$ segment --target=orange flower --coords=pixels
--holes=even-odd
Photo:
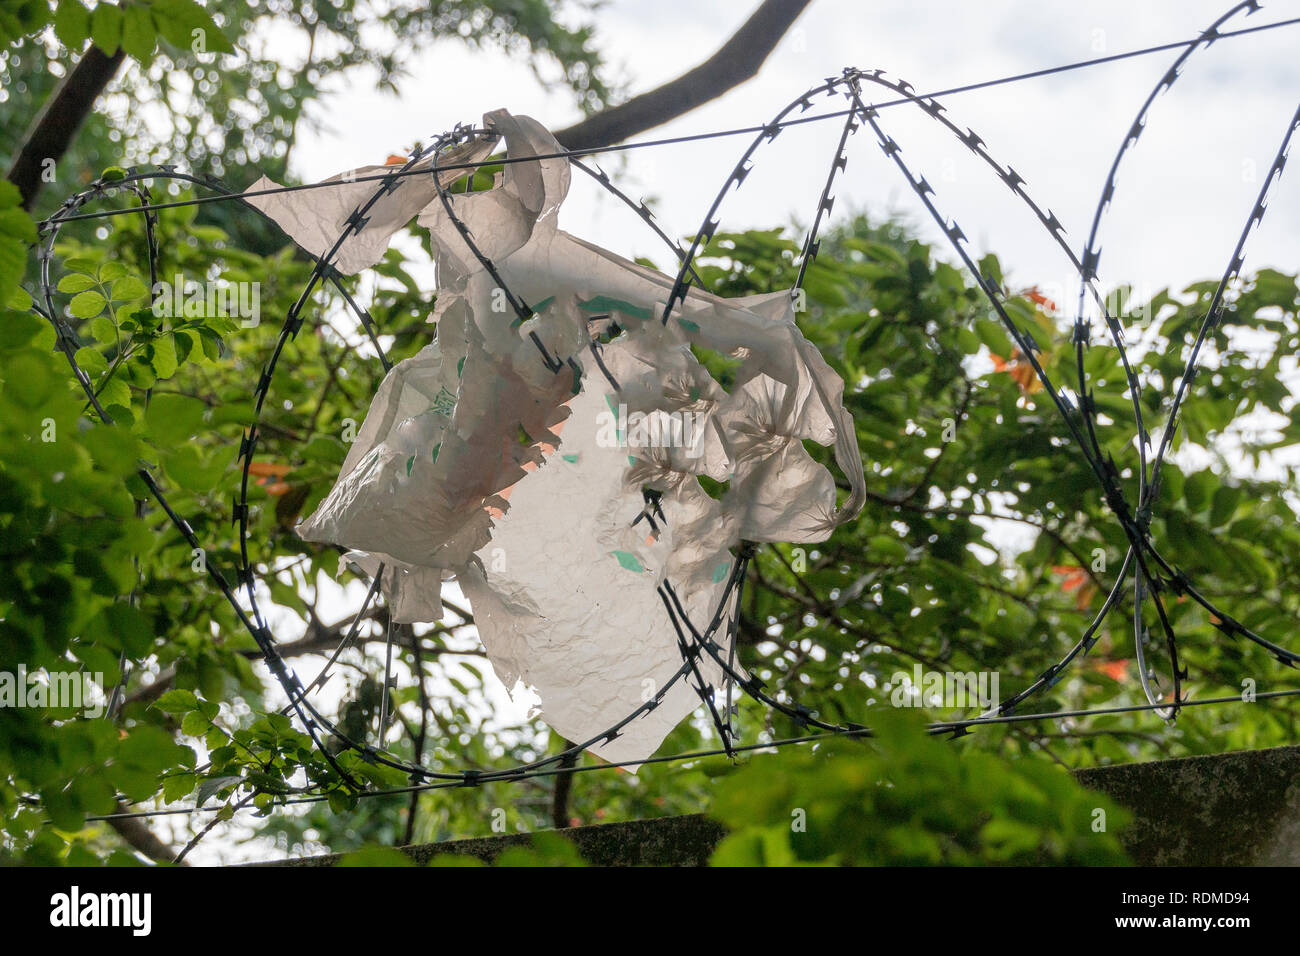
[[[1029,299],[1050,312],[1054,312],[1058,309],[1056,303],[1040,292],[1036,285],[1025,290],[1021,293],[1024,297]]]
[[[996,372],[1007,372],[1017,384],[1024,395],[1032,395],[1042,390],[1043,386],[1036,373],[1031,363],[1026,360],[1022,352],[1017,347],[1009,360],[995,354],[989,354]]]
[[[1127,658],[1116,660],[1099,660],[1094,662],[1094,668],[1117,682],[1124,682],[1128,676],[1128,666],[1130,662]]]
[[[1057,574],[1062,575],[1064,579],[1061,584],[1061,588],[1065,593],[1075,593],[1075,605],[1077,610],[1086,610],[1091,604],[1097,592],[1096,586],[1092,579],[1083,568],[1070,565],[1064,566],[1053,566],[1052,571]]]
[[[277,497],[283,495],[290,490],[291,485],[281,480],[267,481],[272,478],[280,479],[292,471],[292,466],[280,463],[253,461],[249,466],[249,473],[257,477],[257,484],[265,489],[269,496]]]

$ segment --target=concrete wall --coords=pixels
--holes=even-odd
[[[1104,792],[1136,814],[1125,840],[1126,848],[1137,863],[1148,865],[1300,865],[1300,747],[1293,746],[1092,769],[1076,773],[1081,784]]]
[[[1091,769],[1076,773],[1081,784],[1106,793],[1136,815],[1124,841],[1136,863],[1147,865],[1300,865],[1300,747],[1278,748]],[[561,831],[591,864],[610,866],[703,866],[723,834],[722,827],[699,814],[574,828]],[[528,844],[528,834],[517,834],[412,846],[405,850],[420,863],[439,853],[463,853],[489,861],[508,847]],[[268,865],[331,866],[338,857],[324,856],[273,863]]]

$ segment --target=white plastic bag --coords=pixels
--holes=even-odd
[[[859,511],[865,490],[852,419],[841,405],[843,383],[796,327],[789,292],[727,300],[692,289],[664,324],[661,320],[674,280],[557,229],[558,211],[570,184],[567,159],[507,163],[493,190],[451,196],[452,217],[426,178],[396,191],[335,257],[339,271],[351,272],[377,262],[393,233],[413,216],[430,231],[437,266],[436,341],[392,369],[377,393],[333,489],[298,530],[306,540],[342,544],[370,572],[385,564],[385,593],[399,622],[436,619],[441,581],[454,576],[471,604],[480,638],[496,672],[509,689],[521,681],[539,694],[542,718],[558,732],[612,761],[643,761],[701,700],[685,677],[680,638],[665,608],[659,586],[668,581],[701,632],[714,619],[741,541],[817,542]],[[267,196],[261,207],[309,251],[324,254],[373,184]],[[485,116],[485,126],[504,137],[510,159],[562,152],[557,142],[535,121],[500,111]],[[729,392],[712,379],[691,346],[741,359]],[[804,440],[831,447],[852,491],[838,507],[833,476],[804,449]],[[488,147],[478,141],[444,153],[441,164],[484,157]],[[704,683],[717,687],[723,670],[705,653],[695,661]],[[601,737],[668,686],[657,706]],[[716,499],[704,490],[700,476],[726,485]],[[521,323],[513,303],[525,303],[535,314]],[[602,346],[595,333],[613,328],[614,337]],[[725,626],[713,636],[729,654]]]

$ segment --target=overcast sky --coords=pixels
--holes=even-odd
[[[789,101],[846,65],[883,70],[928,91],[1194,37],[1230,6],[1225,0],[1066,1],[1060,0],[814,0],[753,81],[641,139],[742,127],[764,122]],[[1196,54],[1172,93],[1157,101],[1147,132],[1121,172],[1115,205],[1104,228],[1101,277],[1107,286],[1125,281],[1151,290],[1220,274],[1300,95],[1300,25],[1220,42]],[[1109,162],[1144,97],[1178,53],[1169,52],[945,98],[950,117],[982,135],[994,157],[1017,168],[1035,199],[1058,214],[1076,248],[1085,236]],[[561,88],[547,93],[522,60],[448,41],[428,47],[395,97],[353,80],[326,100],[326,129],[307,134],[295,155],[298,175],[309,180],[382,159],[392,149],[503,107],[558,129],[577,118],[571,97]],[[977,251],[996,251],[1019,283],[1048,285],[1069,280],[1068,265],[1006,188],[933,122],[910,106],[882,112],[882,123],[904,148],[904,158],[937,187],[940,209],[959,221]],[[598,42],[617,78],[633,93],[672,78],[706,58],[744,20],[754,3],[683,0],[608,0],[598,14]],[[677,235],[692,233],[747,142],[744,136],[631,151],[603,164],[634,197],[649,196],[666,230]],[[755,173],[722,210],[725,229],[807,222],[825,175],[839,123],[834,120],[789,131],[758,154]],[[913,219],[931,239],[938,234],[865,130],[854,138],[836,210],[896,211]],[[664,258],[656,239],[616,203],[580,182],[561,215],[564,227],[627,253]],[[1293,272],[1300,257],[1299,174],[1274,192],[1271,214],[1248,250],[1248,269],[1270,264]],[[1300,0],[1280,0],[1224,28],[1300,17]]]

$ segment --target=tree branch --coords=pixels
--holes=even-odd
[[[425,744],[427,737],[430,703],[425,684],[425,671],[421,643],[415,634],[413,625],[401,625],[410,638],[410,644],[414,660],[421,715],[418,731],[413,741],[412,751],[416,764],[423,764]],[[420,791],[413,789],[410,796],[402,845],[409,845],[413,843],[420,795]]]
[[[158,862],[172,862],[176,851],[163,841],[138,817],[112,818],[108,821],[113,830],[127,843],[137,851]],[[130,808],[119,801],[117,812],[127,812]]]
[[[811,0],[763,0],[759,7],[732,37],[710,58],[680,77],[617,106],[603,111],[554,134],[561,145],[568,149],[592,149],[613,144],[665,123],[700,106],[752,78],[793,23]]]
[[[563,829],[570,826],[569,805],[573,781],[571,772],[557,773],[555,777],[551,809],[552,823],[556,829]],[[561,758],[557,766],[566,770],[576,766],[579,754],[571,754]],[[573,748],[574,743],[558,734],[560,738],[561,751]]]
[[[96,100],[119,70],[124,58],[121,48],[111,57],[92,44],[71,71],[61,81],[44,105],[29,128],[6,176],[21,192],[23,209],[31,210],[44,182],[42,175],[48,159],[57,164],[65,153]]]
[[[279,646],[280,656],[285,659],[312,654],[327,654],[333,651],[351,625],[350,616],[333,625],[324,625],[317,621],[310,624],[303,637]],[[151,703],[173,686],[176,673],[174,667],[168,667],[159,673],[152,683],[132,690],[126,697],[126,704]],[[422,653],[435,658],[444,655],[486,657],[485,651],[473,649],[456,650],[436,647],[424,647]],[[440,625],[421,636],[426,637],[440,633],[449,633],[465,626],[470,622],[462,622],[450,625]],[[368,635],[358,634],[354,646],[381,642],[386,639],[384,634]],[[381,620],[387,612],[383,607],[371,609],[363,619],[368,621]],[[239,652],[249,660],[258,660],[262,657],[260,650],[249,649]]]
[[[556,134],[560,143],[568,149],[589,149],[616,143],[665,123],[700,106],[752,78],[811,0],[764,0],[753,14],[718,51],[697,67],[670,82],[584,120]],[[60,161],[94,104],[120,69],[125,54],[120,49],[110,57],[92,44],[50,97],[26,133],[6,177],[20,189],[23,208],[31,210],[43,185],[42,175],[47,160]]]

